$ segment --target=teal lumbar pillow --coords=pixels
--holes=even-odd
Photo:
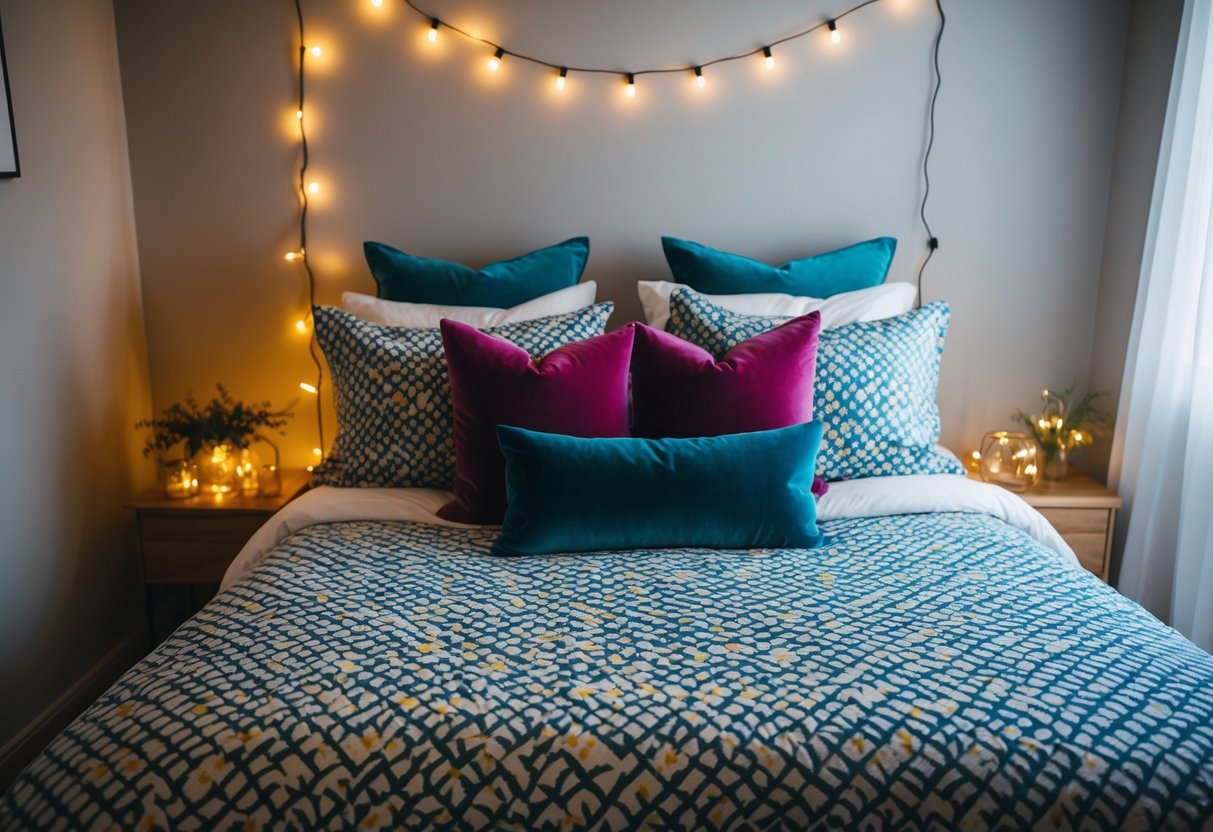
[[[825,299],[836,294],[868,288],[884,283],[898,242],[890,237],[877,238],[825,253],[772,266],[749,257],[718,250],[702,244],[663,235],[662,246],[675,282],[707,294],[777,293]]]
[[[812,489],[816,455],[822,439],[822,422],[814,421],[772,430],[696,438],[581,438],[499,425],[496,432],[505,462],[506,511],[501,532],[491,551],[498,555],[533,555],[610,550],[667,548],[812,548],[822,544]]]
[[[512,259],[491,263],[478,270],[450,261],[413,255],[381,243],[370,241],[364,243],[365,258],[377,284],[379,298],[399,302],[502,308],[509,308],[573,285],[580,281],[589,253],[588,237],[577,237]]]

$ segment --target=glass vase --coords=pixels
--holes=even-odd
[[[1052,482],[1066,479],[1068,472],[1068,463],[1067,450],[1064,444],[1041,445],[1043,461],[1042,478]]]

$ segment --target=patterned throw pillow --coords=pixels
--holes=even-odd
[[[314,308],[315,332],[332,374],[338,432],[329,454],[312,475],[314,484],[345,487],[426,487],[452,489],[455,479],[451,392],[439,329],[393,328],[366,322],[345,311],[331,307]],[[503,325],[485,330],[539,356],[565,344],[602,334],[614,305],[608,302],[560,315]]]
[[[965,473],[959,461],[935,448],[940,432],[940,414],[935,400],[943,347],[950,315],[947,303],[934,302],[912,312],[883,320],[848,324],[819,334],[814,391],[814,416],[825,424],[816,473],[827,481],[891,475]],[[786,317],[741,315],[712,304],[691,290],[680,288],[671,294],[671,314],[666,330],[706,349],[718,357],[741,342],[788,321]]]

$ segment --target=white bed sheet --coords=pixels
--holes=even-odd
[[[991,515],[1020,530],[1078,568],[1076,555],[1046,519],[1019,497],[999,487],[954,475],[916,475],[882,477],[831,483],[829,492],[818,500],[818,520],[823,521],[863,517],[939,512],[970,512]],[[462,526],[439,518],[436,512],[454,496],[449,492],[435,489],[409,488],[337,488],[324,485],[310,490],[275,514],[249,540],[226,571],[220,590],[225,589],[251,570],[273,548],[291,534],[312,525],[363,520],[408,521],[449,526]]]

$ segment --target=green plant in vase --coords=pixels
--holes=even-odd
[[[1066,477],[1068,470],[1068,453],[1075,448],[1093,442],[1095,430],[1103,425],[1105,417],[1095,404],[1098,399],[1107,394],[1102,391],[1086,393],[1075,401],[1075,387],[1071,386],[1059,394],[1048,389],[1042,391],[1043,408],[1040,414],[1030,414],[1018,409],[1012,417],[1027,427],[1035,437],[1043,456],[1042,477],[1047,480],[1060,480]]]
[[[171,404],[158,417],[136,423],[135,428],[152,430],[143,451],[145,456],[165,453],[182,444],[186,461],[191,460],[197,468],[197,479],[203,491],[220,494],[238,491],[257,493],[259,466],[250,447],[255,440],[275,446],[263,435],[266,430],[280,433],[291,416],[292,405],[280,410],[273,409],[268,401],[249,404],[234,399],[222,384],[217,384],[218,395],[202,405],[188,392],[184,402]]]

